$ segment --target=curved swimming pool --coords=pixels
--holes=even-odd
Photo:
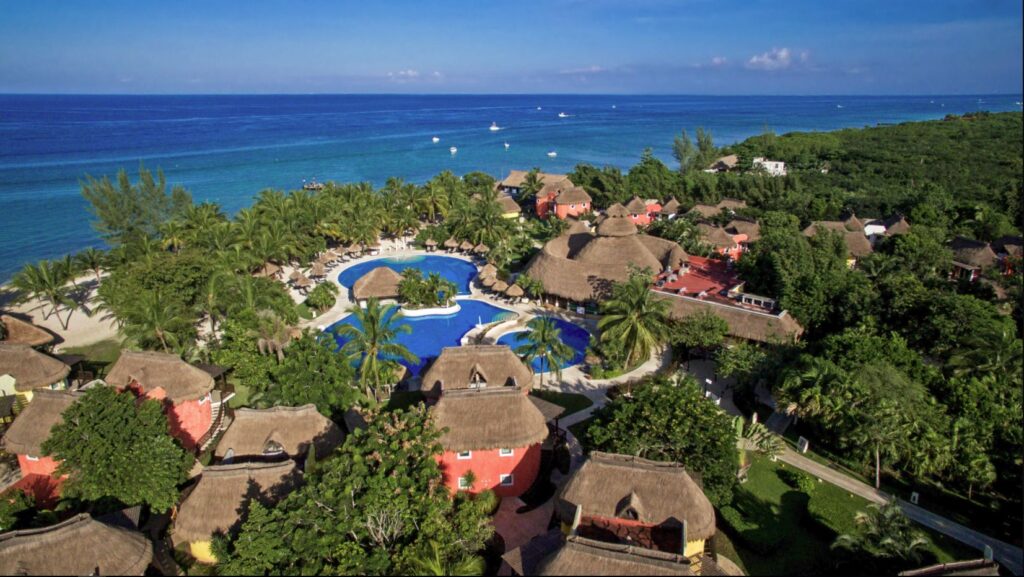
[[[545,317],[553,320],[560,332],[562,340],[574,350],[574,354],[571,360],[562,364],[561,369],[582,363],[589,343],[590,333],[581,327],[570,322],[554,317]],[[505,334],[498,339],[497,343],[509,346],[514,350],[518,347],[527,343],[527,335],[530,330],[522,330]],[[533,370],[538,373],[549,371],[546,362],[542,359],[534,359],[531,363]]]
[[[459,299],[460,310],[456,313],[448,315],[436,315],[421,317],[400,317],[400,323],[410,325],[411,333],[398,335],[396,341],[403,345],[419,358],[419,363],[414,364],[399,361],[407,367],[412,375],[417,376],[439,355],[442,348],[460,345],[461,338],[478,323],[491,323],[517,314],[485,302],[472,299]],[[340,347],[348,340],[333,333],[333,329],[340,324],[348,324],[360,326],[353,315],[348,315],[327,328]],[[397,312],[392,312],[389,316],[394,316]]]
[[[424,277],[433,272],[439,273],[443,277],[455,283],[458,288],[459,294],[470,294],[470,286],[473,279],[477,274],[477,269],[475,265],[462,259],[444,256],[432,255],[418,255],[406,257],[391,257],[379,258],[359,263],[344,270],[338,276],[339,283],[349,290],[358,279],[375,268],[385,266],[399,273],[409,268],[416,268],[422,271]]]

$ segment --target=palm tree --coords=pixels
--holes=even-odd
[[[561,339],[561,332],[552,319],[543,317],[535,317],[526,324],[529,330],[526,335],[527,343],[516,348],[515,353],[531,364],[534,359],[542,359],[541,367],[550,369],[541,373],[542,385],[544,384],[544,374],[554,371],[557,379],[561,378],[561,366],[573,358],[575,351]]]
[[[387,382],[394,359],[400,359],[410,363],[418,363],[419,359],[404,346],[395,342],[398,335],[411,333],[411,327],[407,324],[398,324],[396,305],[381,306],[377,298],[370,298],[364,308],[355,305],[349,309],[355,319],[355,324],[341,324],[334,328],[336,334],[349,340],[341,347],[341,352],[358,363],[359,381],[367,397],[379,400],[378,392]]]
[[[803,417],[815,417],[825,424],[831,423],[843,413],[844,407],[847,410],[859,404],[856,400],[850,398],[850,404],[845,403],[847,389],[845,381],[847,375],[832,361],[819,357],[810,357],[805,368],[792,370],[784,377],[777,393],[779,401],[788,406],[787,412]]]
[[[253,335],[256,339],[257,346],[260,353],[265,355],[274,354],[280,364],[284,359],[284,352],[291,339],[291,328],[278,316],[270,310],[259,311],[257,325]]]
[[[185,315],[185,311],[179,303],[163,295],[160,289],[150,291],[142,291],[129,304],[125,313],[124,333],[144,347],[157,342],[164,352],[170,352],[172,346],[177,348],[187,344],[185,338],[191,328],[191,323]]]
[[[486,565],[482,557],[465,555],[461,556],[454,560],[447,559],[442,554],[436,541],[430,540],[431,553],[427,556],[422,558],[414,559],[413,563],[417,573],[422,575],[439,576],[478,576],[484,573]]]
[[[856,512],[855,518],[857,533],[840,535],[831,547],[866,553],[877,559],[894,560],[913,566],[920,563],[922,554],[928,546],[928,541],[920,531],[914,528],[912,524],[895,501],[889,501],[885,505],[869,504],[867,511]]]
[[[161,245],[164,250],[169,250],[173,252],[178,252],[185,244],[185,238],[188,233],[185,225],[179,221],[174,220],[163,223],[159,228],[159,232],[161,239]]]
[[[650,274],[646,271],[637,271],[633,270],[628,281],[614,285],[610,299],[601,304],[603,316],[597,325],[601,331],[601,342],[615,346],[626,352],[626,361],[627,367],[649,357],[652,351],[667,340],[669,331],[669,302],[656,298],[650,288]]]
[[[539,192],[543,188],[544,184],[542,179],[540,176],[540,169],[535,167],[528,172],[520,188],[520,198],[531,198]]]
[[[100,282],[102,270],[106,264],[106,253],[103,251],[94,247],[90,247],[74,255],[79,267],[84,270],[90,270],[96,276],[97,284]]]
[[[1024,357],[1024,347],[1021,340],[1017,338],[1011,325],[1005,324],[998,329],[990,331],[985,335],[966,339],[963,347],[952,356],[948,364],[952,369],[953,376],[979,376],[992,375],[998,378],[1005,378],[1010,382],[1019,382],[1021,377],[1022,357]]]
[[[23,301],[33,298],[50,303],[51,311],[49,315],[44,313],[44,319],[55,314],[63,329],[67,330],[69,320],[76,304],[70,297],[66,286],[71,272],[62,263],[43,260],[36,264],[27,264],[12,278],[12,284],[20,293]],[[60,306],[65,306],[70,310],[66,319],[60,319],[58,312]]]

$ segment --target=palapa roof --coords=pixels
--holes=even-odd
[[[493,286],[498,282],[495,276],[491,275],[483,275],[480,277],[480,281],[483,286],[489,288]]]
[[[641,199],[638,196],[634,196],[624,207],[632,214],[642,214],[646,213],[647,209],[647,204]]]
[[[474,246],[470,241],[466,240],[463,240],[459,246],[459,250],[460,249],[464,251],[473,250]]]
[[[620,203],[615,203],[606,209],[605,214],[608,217],[625,217],[630,216],[630,212],[625,206]]]
[[[699,214],[701,217],[708,218],[718,215],[721,211],[717,206],[697,203],[687,212]]]
[[[518,386],[528,388],[532,385],[533,373],[529,366],[523,363],[510,347],[503,345],[468,345],[457,347],[445,347],[421,379],[421,391],[434,397],[445,391],[468,389],[480,381],[492,387]]]
[[[6,335],[0,343],[18,344],[27,345],[33,347],[40,347],[52,343],[56,337],[48,331],[29,322],[7,314],[0,315],[0,320],[6,328]]]
[[[431,238],[429,238],[424,242],[425,246],[437,246],[438,242]]]
[[[0,535],[0,574],[11,575],[143,575],[152,561],[153,551],[151,542],[141,533],[105,524],[94,519],[85,512],[52,526],[14,531]]]
[[[873,249],[869,241],[863,232],[863,227],[858,229],[850,230],[844,221],[815,221],[803,230],[803,234],[809,237],[814,236],[821,230],[830,230],[839,233],[845,244],[849,255],[857,258],[866,256],[872,253]]]
[[[710,168],[716,168],[720,166],[724,168],[729,169],[733,168],[737,166],[739,161],[737,154],[729,154],[731,155],[724,156],[717,159],[711,164]]]
[[[746,234],[748,242],[754,242],[760,239],[760,226],[758,222],[751,221],[743,219],[735,219],[726,224],[725,230],[735,235],[742,234]]]
[[[609,293],[612,283],[628,280],[630,264],[656,272],[668,267],[676,268],[688,259],[685,251],[675,242],[644,234],[637,234],[635,225],[628,218],[608,217],[597,228],[597,234],[570,231],[549,241],[524,269],[525,274],[539,280],[543,284],[545,293],[579,302],[591,300]]]
[[[316,277],[321,277],[326,275],[326,269],[324,264],[318,261],[313,263],[310,274]]]
[[[909,233],[910,229],[910,223],[901,215],[896,214],[882,221],[882,223],[886,230],[884,235],[890,236]]]
[[[505,292],[510,286],[504,281],[498,280],[491,287],[493,291],[500,292]]]
[[[484,254],[490,251],[489,247],[485,244],[481,243],[472,248],[475,253],[480,254]]]
[[[560,405],[547,401],[537,396],[530,394],[528,398],[540,412],[542,414],[546,421],[550,422],[565,412],[566,409]]]
[[[272,463],[244,463],[205,467],[195,487],[182,501],[175,519],[172,540],[176,546],[183,543],[199,541],[208,541],[215,532],[228,533],[238,528],[249,503],[254,498],[265,504],[271,505],[299,484],[299,477],[293,460]]]
[[[680,204],[673,195],[662,207],[659,214],[666,215],[672,215],[676,214],[679,210]]]
[[[307,288],[313,285],[313,281],[304,275],[302,275],[294,281],[294,285],[298,288]]]
[[[493,276],[497,274],[498,270],[496,266],[490,263],[486,263],[480,270],[480,275],[487,276]]]
[[[581,507],[583,517],[630,518],[649,525],[681,526],[685,520],[687,528],[687,540],[707,539],[715,533],[715,510],[701,488],[681,464],[658,462],[627,455],[613,454],[594,451],[563,488],[560,499],[572,505]],[[631,516],[626,516],[627,508]]]
[[[9,375],[15,379],[15,391],[24,392],[49,386],[66,378],[70,371],[70,367],[61,361],[37,350],[26,344],[13,344],[5,341],[0,343],[0,375]]]
[[[1024,252],[1024,238],[1017,236],[1004,236],[991,243],[991,247],[994,252],[1016,257],[1021,257]]]
[[[514,284],[509,286],[505,293],[507,295],[511,297],[522,297],[525,293],[523,289],[518,284]]]
[[[954,262],[976,268],[984,268],[994,265],[997,259],[997,256],[988,243],[958,236],[950,242],[950,247],[953,252],[953,258]]]
[[[710,312],[727,322],[729,329],[729,336],[754,341],[771,343],[776,342],[793,342],[801,336],[804,330],[797,320],[786,311],[776,314],[754,310],[713,301],[659,292],[655,295],[669,301],[671,305],[670,315],[677,320],[703,312]]]
[[[144,392],[149,393],[160,387],[174,403],[201,399],[214,388],[214,379],[210,374],[200,368],[186,362],[178,355],[147,351],[142,352],[136,351],[122,350],[121,355],[111,368],[104,380],[108,384],[119,387],[126,387],[136,380]]]
[[[667,576],[694,575],[690,568],[689,560],[681,555],[626,545],[607,543],[577,536],[569,536],[553,553],[539,560],[533,570],[526,573],[545,576],[568,575],[644,575]]]
[[[590,196],[583,188],[575,186],[559,190],[558,194],[555,200],[556,204],[574,204],[587,202],[591,202],[592,198]]]
[[[726,197],[717,204],[717,208],[721,210],[736,210],[743,209],[747,208],[747,203],[742,200]]]
[[[57,391],[46,389],[40,389],[34,393],[32,401],[23,409],[7,430],[2,439],[2,443],[6,451],[13,454],[39,456],[43,454],[41,445],[48,439],[54,426],[63,422],[62,416],[66,409],[79,399],[79,395],[69,391]]]
[[[254,274],[255,276],[264,277],[270,277],[280,273],[282,267],[272,262],[268,261],[261,266]]]
[[[216,457],[224,458],[230,449],[234,457],[263,456],[271,447],[279,447],[290,456],[304,455],[311,444],[315,445],[317,457],[321,458],[331,453],[344,439],[344,433],[335,423],[317,411],[315,405],[309,404],[299,407],[280,406],[262,410],[243,408],[235,410],[234,419],[219,441],[215,451]]]
[[[727,248],[735,246],[736,244],[731,235],[722,228],[703,223],[698,223],[696,227],[703,241],[717,247],[722,247]]]
[[[516,188],[521,188],[529,172],[521,170],[511,170],[508,176],[499,183],[502,186]],[[566,174],[552,174],[540,172],[537,174],[543,184],[557,184],[561,182],[569,180]]]
[[[399,273],[388,267],[382,265],[371,270],[358,279],[353,285],[353,296],[359,300],[371,298],[397,298],[399,294],[399,287],[402,277]]]
[[[442,431],[440,442],[446,451],[458,452],[476,450],[491,450],[501,448],[520,448],[542,443],[548,436],[547,420],[520,387],[490,387],[479,389],[447,390],[430,410],[435,426]]]
[[[450,238],[449,238],[443,243],[444,247],[449,248],[456,248],[459,246],[459,242],[453,237],[452,237]]]
[[[503,213],[506,214],[517,213],[521,212],[521,208],[517,202],[511,197],[507,195],[500,195],[497,201],[500,206]]]

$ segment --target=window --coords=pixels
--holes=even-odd
[[[39,460],[39,457],[29,455],[25,455],[26,460],[34,462]]]
[[[470,489],[470,484],[466,478],[467,477],[459,477],[458,482],[458,488],[461,490],[466,490]]]
[[[506,487],[514,485],[514,479],[512,474],[500,474],[500,486],[504,486]]]
[[[570,205],[570,209],[571,209],[575,210],[576,208],[576,204],[574,203]]]
[[[472,455],[472,451],[462,451],[457,453],[457,459],[462,460],[466,460],[471,459]]]
[[[508,448],[501,448],[503,449],[499,449],[499,456],[504,457],[510,457],[514,455],[514,449]]]

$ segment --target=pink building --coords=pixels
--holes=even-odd
[[[635,196],[624,206],[634,224],[638,226],[647,226],[659,215],[663,207],[658,201],[652,200],[644,200]]]
[[[54,502],[59,494],[60,482],[64,479],[54,476],[59,462],[43,454],[42,445],[49,437],[51,429],[62,422],[62,415],[78,398],[76,394],[69,391],[38,389],[35,394],[32,401],[24,408],[4,435],[2,441],[5,451],[17,456],[22,478],[17,484],[17,488],[33,495],[37,502]]]

